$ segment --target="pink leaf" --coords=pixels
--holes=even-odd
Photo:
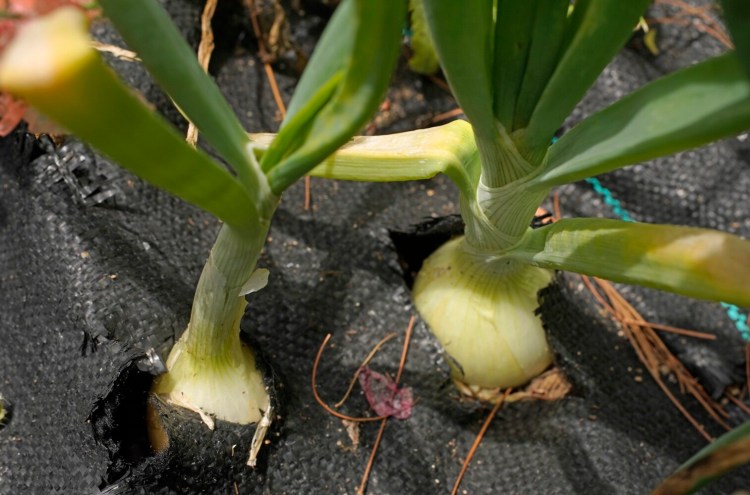
[[[408,387],[399,388],[391,379],[366,367],[361,370],[359,377],[359,382],[365,393],[366,398],[370,406],[378,416],[384,416],[393,417],[397,419],[406,419],[410,417],[414,403],[412,389]]]

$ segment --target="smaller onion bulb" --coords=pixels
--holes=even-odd
[[[537,292],[549,284],[552,278],[550,271],[504,259],[472,252],[462,236],[446,243],[425,260],[413,286],[413,297],[417,309],[447,353],[453,379],[459,387],[481,397],[483,391],[521,385],[543,372],[553,361],[541,320],[535,313],[538,307]]]

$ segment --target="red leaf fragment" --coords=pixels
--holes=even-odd
[[[408,419],[411,415],[414,402],[412,389],[409,387],[403,387],[399,388],[390,378],[365,367],[361,371],[359,375],[359,381],[360,385],[365,392],[365,396],[370,406],[378,416],[386,416],[398,419]]]

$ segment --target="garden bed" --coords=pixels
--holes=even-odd
[[[370,363],[373,370],[396,375],[406,325],[415,311],[390,232],[457,212],[457,192],[445,178],[393,184],[361,184],[312,179],[312,208],[304,209],[304,183],[289,188],[276,215],[260,265],[272,271],[268,286],[252,296],[243,325],[277,374],[281,418],[270,431],[256,469],[247,468],[248,435],[218,423],[212,446],[221,462],[190,465],[204,456],[202,444],[183,460],[144,456],[144,440],[136,431],[145,421],[129,403],[144,404],[144,388],[173,342],[186,326],[195,282],[219,227],[215,219],[127,174],[71,139],[54,153],[20,131],[0,141],[0,264],[2,396],[14,404],[12,421],[0,431],[0,493],[90,493],[98,487],[108,493],[356,493],[380,423],[370,422],[352,427],[329,415],[314,399],[310,384],[314,360],[327,333],[333,334],[317,371],[318,392],[330,405],[339,400],[366,353],[390,331],[399,334]],[[611,319],[607,317],[577,275],[564,274],[542,295],[541,312],[560,366],[574,387],[563,400],[506,403],[488,430],[459,493],[646,493],[706,443],[654,383]],[[369,478],[368,493],[448,493],[489,410],[475,402],[461,401],[450,383],[446,361],[424,323],[417,319],[401,381],[419,400],[408,420],[389,420]],[[748,144],[733,140],[601,177],[601,182],[635,219],[712,227],[750,237]],[[673,337],[669,343],[713,394],[743,379],[742,341],[723,307],[644,289],[621,289],[647,320],[715,333],[721,337],[712,345]],[[218,41],[213,72],[249,131],[268,131],[278,124],[273,99],[247,23],[223,12],[231,22]],[[720,49],[710,37],[695,43],[664,29],[666,51],[656,57],[631,47],[610,65],[572,119],[578,119],[660,74],[675,62],[701,58]],[[388,100],[371,131],[383,133],[423,126],[434,116],[455,107],[449,96],[429,80],[409,73],[402,62]],[[558,190],[563,215],[614,216],[611,205],[586,182]],[[180,118],[134,63],[119,61],[113,63],[129,82],[175,121]],[[293,15],[290,22],[299,45],[308,48],[323,22],[326,9],[312,6],[307,16]],[[196,43],[200,4],[175,0],[168,3]],[[341,411],[352,416],[373,415],[358,387]],[[723,493],[747,485],[747,468],[725,479],[706,493]],[[295,71],[282,67],[276,74],[284,96],[291,94]],[[714,436],[722,431],[689,399],[688,408]],[[101,23],[94,30],[105,41],[114,42]]]

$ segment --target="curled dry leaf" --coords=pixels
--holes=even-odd
[[[386,416],[398,419],[406,419],[410,417],[414,403],[412,389],[409,387],[399,387],[389,378],[366,367],[362,369],[359,378],[359,382],[365,393],[366,398],[370,406],[378,416]]]

